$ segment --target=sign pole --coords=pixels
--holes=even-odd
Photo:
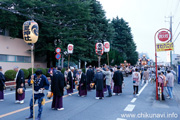
[[[108,67],[109,65],[109,55],[107,51],[107,57]]]
[[[32,89],[33,99],[33,120],[35,120],[35,114],[34,101],[34,78],[31,78],[32,82],[33,81],[32,85]],[[32,70],[32,76],[34,72],[34,70],[33,72],[34,64],[34,56],[33,52],[34,44],[32,44],[31,47],[31,56]]]
[[[68,56],[68,67],[69,69],[69,65],[70,57],[70,53]]]
[[[100,67],[100,64],[101,56],[98,56],[98,67]]]

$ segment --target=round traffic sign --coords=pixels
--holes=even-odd
[[[169,34],[167,31],[161,31],[160,33],[159,31],[158,38],[159,40],[163,42],[167,41],[168,40],[170,35]]]
[[[56,51],[57,55],[58,54],[62,51],[61,50],[58,46],[55,51]]]
[[[55,57],[58,61],[61,57],[61,54],[56,54]]]

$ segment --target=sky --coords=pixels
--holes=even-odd
[[[157,31],[162,28],[166,28],[169,29],[170,27],[170,20],[169,16],[173,16],[172,22],[173,21],[172,27],[172,31],[173,37],[172,41],[175,41],[174,40],[180,32],[180,24],[178,28],[178,24],[180,23],[180,0],[98,0],[102,5],[106,13],[106,17],[111,20],[116,17],[122,18],[127,22],[128,22],[130,27],[131,27],[134,40],[137,46],[137,50],[140,54],[141,53],[143,52],[148,54],[150,58],[154,60],[155,56],[154,36],[156,32]],[[172,53],[176,54],[180,54],[180,47],[179,49],[180,43],[180,34],[179,36],[174,43],[174,50]],[[157,53],[158,57],[158,62],[167,62],[167,52],[159,52]],[[156,42],[159,43],[159,41]]]

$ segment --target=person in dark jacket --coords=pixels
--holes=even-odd
[[[90,85],[93,80],[94,76],[94,72],[91,65],[90,65],[88,70],[87,71],[86,75],[87,79],[87,90],[90,91],[91,89]]]
[[[74,86],[75,77],[74,72],[74,67],[70,67],[71,71],[68,72],[67,80],[67,84],[71,85],[69,86],[71,87],[67,90],[67,94],[71,96],[73,92],[73,87],[74,89],[73,85]]]
[[[52,109],[63,110],[64,110],[63,105],[63,101],[64,89],[65,85],[66,87],[64,75],[61,73],[61,67],[58,67],[57,70],[53,75],[51,83],[51,91],[53,94]]]
[[[0,101],[4,101],[4,90],[5,82],[5,78],[2,72],[2,67],[0,65]]]
[[[24,103],[25,95],[25,83],[24,72],[20,69],[18,69],[20,68],[16,66],[15,68],[14,66],[14,70],[17,72],[16,75],[15,82],[16,80],[16,99],[15,103],[18,103],[23,104]],[[23,88],[24,90],[22,94],[20,94],[17,92],[18,88]]]
[[[83,72],[82,74],[82,70],[80,69],[78,70],[79,76],[79,96],[83,97],[87,95],[87,83],[86,76]]]
[[[49,82],[45,75],[43,75],[41,70],[36,70],[35,74],[31,76],[32,77],[28,80],[28,84],[31,85],[32,85],[33,82],[34,84],[34,103],[35,103],[37,99],[38,101],[38,115],[36,119],[36,120],[40,120],[41,118],[41,116],[43,108],[43,104],[42,104],[44,97],[44,90],[48,90],[49,88]],[[33,118],[33,98],[31,98],[30,103],[30,116],[27,118],[25,119],[29,119]]]
[[[122,71],[121,73],[120,68],[118,65],[117,70],[114,74],[113,76],[114,86],[113,93],[119,95],[120,95],[121,92],[122,94],[122,84],[124,79],[123,76]]]
[[[97,72],[94,77],[94,82],[96,86],[96,99],[103,99],[104,97],[103,86],[104,88],[104,81],[103,83],[104,79],[103,74],[104,73],[100,72],[100,68],[97,68]]]

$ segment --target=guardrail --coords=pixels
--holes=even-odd
[[[15,89],[16,87],[16,82],[14,81],[8,81],[6,82],[5,83],[6,87],[4,88],[8,89],[12,90],[11,91]],[[26,79],[25,81],[25,85],[27,88],[28,84],[28,79]],[[51,81],[50,77],[48,77],[48,80]]]

